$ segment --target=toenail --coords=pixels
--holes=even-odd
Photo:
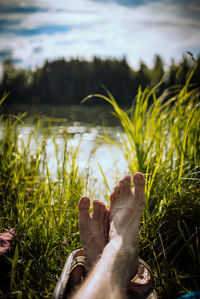
[[[143,175],[141,173],[137,173],[134,178],[137,180],[139,180],[143,179]]]

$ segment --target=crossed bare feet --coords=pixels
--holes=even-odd
[[[131,187],[131,176],[127,175],[121,180],[119,181],[110,197],[110,212],[102,202],[97,201],[93,201],[93,214],[89,215],[90,199],[87,197],[81,197],[79,204],[79,230],[85,253],[86,263],[87,269],[91,269],[97,261],[108,241],[118,247],[120,244],[120,253],[122,255],[128,278],[129,279],[133,278],[137,272],[138,266],[138,238],[140,218],[141,218],[145,202],[145,196],[144,192],[145,180],[143,174],[138,172],[133,175],[134,190]],[[110,221],[110,229],[109,226],[109,219]]]

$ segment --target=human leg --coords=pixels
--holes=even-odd
[[[74,299],[87,298],[91,299],[104,298],[112,299],[113,298],[125,298],[126,289],[131,278],[134,277],[137,272],[138,266],[138,242],[139,224],[145,203],[144,188],[145,183],[144,176],[140,173],[136,173],[133,178],[133,180],[135,187],[133,191],[131,188],[131,178],[129,175],[124,177],[115,188],[113,193],[111,195],[110,218],[110,240],[103,251],[102,256],[76,295],[75,293]]]

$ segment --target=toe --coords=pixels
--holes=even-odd
[[[90,199],[89,197],[88,197],[81,197],[81,198],[78,205],[79,211],[80,218],[83,215],[87,215],[89,216]]]
[[[134,187],[135,199],[137,199],[143,203],[145,199],[145,179],[143,174],[139,172],[136,172],[133,177]]]
[[[120,195],[122,192],[123,194],[125,190],[124,179],[121,179],[119,182],[119,191]]]
[[[127,193],[131,191],[131,176],[130,175],[126,175],[124,178],[124,184],[125,192],[127,192]]]
[[[119,188],[119,184],[117,184],[114,189],[115,199],[118,199],[120,195]]]
[[[133,181],[135,186],[135,189],[142,190],[144,190],[145,184],[145,178],[143,174],[139,172],[136,172],[133,177]]]
[[[104,216],[106,212],[106,207],[104,203],[102,202],[100,202],[100,218],[103,222],[104,218]]]
[[[101,202],[97,200],[94,200],[93,203],[93,217],[94,219],[98,219],[100,217],[101,211]]]

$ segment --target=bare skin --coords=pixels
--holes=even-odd
[[[87,197],[82,197],[79,202],[79,229],[81,240],[82,241],[85,255],[85,261],[86,269],[89,270],[93,267],[102,253],[103,250],[108,242],[109,224],[109,211],[106,207],[104,203],[96,200],[93,201],[93,213],[91,214],[89,213],[90,203],[90,199]]]
[[[133,177],[134,188],[132,191],[131,184],[131,176],[127,175],[121,180],[119,182],[114,189],[114,191],[111,195],[110,200],[111,201],[110,208],[110,240],[114,242],[122,242],[121,252],[127,261],[126,270],[125,272],[129,280],[133,278],[136,274],[138,269],[138,244],[139,226],[145,203],[145,180],[143,174],[139,173],[135,173]]]
[[[133,191],[131,188],[131,177],[128,175],[123,178],[118,184],[111,195],[110,216],[110,225],[109,242],[104,249],[100,259],[78,292],[74,297],[74,299],[88,298],[89,299],[99,299],[103,298],[114,299],[112,298],[119,299],[126,298],[126,289],[131,278],[133,278],[137,272],[138,266],[138,239],[140,218],[141,218],[145,202],[145,197],[144,193],[145,181],[144,176],[140,173],[134,173],[133,180],[135,187]]]
[[[0,256],[7,253],[11,248],[11,242],[14,237],[16,233],[14,228],[13,228],[11,229],[9,230],[11,231],[5,231],[7,232],[0,233]]]

